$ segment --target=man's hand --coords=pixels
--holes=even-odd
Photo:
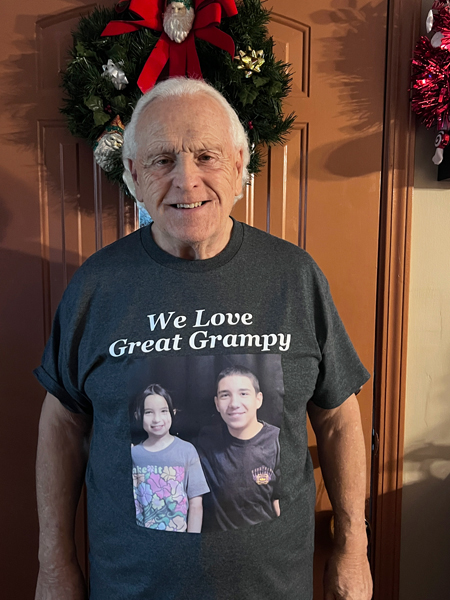
[[[368,560],[366,555],[353,555],[335,551],[328,561],[325,569],[324,580],[324,600],[370,600],[372,597],[372,580]]]
[[[88,598],[86,583],[78,563],[75,561],[67,566],[57,569],[50,570],[45,570],[41,567],[38,577],[35,598],[35,600],[87,600]]]

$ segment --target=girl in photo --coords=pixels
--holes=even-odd
[[[136,399],[131,416],[132,439],[141,441],[132,446],[131,450],[133,465],[133,489],[136,511],[136,520],[138,525],[148,528],[169,531],[197,533],[201,531],[203,515],[202,495],[209,492],[197,452],[193,445],[174,436],[170,432],[175,413],[171,396],[163,387],[156,383],[148,386]]]

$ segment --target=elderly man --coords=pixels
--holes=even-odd
[[[313,470],[307,447],[306,410],[316,431],[323,474],[335,513],[334,551],[325,574],[326,600],[370,600],[371,580],[367,559],[364,517],[365,479],[364,447],[356,394],[369,376],[359,361],[333,305],[326,280],[312,259],[301,249],[229,218],[235,200],[241,195],[249,157],[246,136],[235,113],[219,93],[200,81],[174,79],[161,83],[139,101],[124,137],[124,178],[138,201],[146,206],[154,223],[95,253],[75,274],[60,305],[37,377],[48,392],[41,415],[37,468],[37,483],[40,526],[40,570],[36,595],[37,600],[84,600],[89,596],[76,559],[73,536],[74,516],[86,468],[90,548],[90,600],[312,600],[314,493]],[[284,379],[284,413],[280,436],[281,462],[280,517],[230,531],[194,534],[174,532],[169,517],[187,506],[178,491],[186,488],[184,467],[153,460],[152,451],[137,483],[131,477],[129,410],[137,372],[149,372],[157,357],[279,353]],[[150,434],[171,444],[166,416],[150,415]],[[138,492],[144,514],[145,527],[137,526],[135,499]],[[264,477],[254,479],[254,485],[264,485],[271,477],[270,470],[261,464]],[[157,510],[164,504],[168,518],[158,521]],[[245,402],[238,401],[234,410],[245,411]]]

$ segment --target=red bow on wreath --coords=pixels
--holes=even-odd
[[[145,27],[162,32],[160,37],[144,66],[137,83],[143,94],[154,86],[165,65],[169,60],[169,77],[184,76],[195,78],[203,78],[195,45],[195,37],[202,39],[226,51],[233,57],[235,52],[235,46],[232,38],[217,27],[221,20],[222,8],[227,16],[234,16],[238,13],[234,0],[194,0],[194,9],[195,15],[191,30],[184,41],[178,43],[172,40],[163,30],[163,16],[167,0],[131,0],[128,8],[140,16],[140,20],[115,20],[110,22],[102,32],[101,36],[112,36],[137,31],[141,27]]]

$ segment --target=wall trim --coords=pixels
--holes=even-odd
[[[374,431],[377,441],[372,460],[372,513],[373,535],[371,542],[371,558],[374,581],[374,600],[398,600],[399,586],[404,437],[405,398],[411,228],[411,208],[414,179],[415,120],[410,109],[408,93],[412,52],[420,30],[421,0],[389,0],[388,5],[386,87],[381,195],[379,261],[375,369]]]

